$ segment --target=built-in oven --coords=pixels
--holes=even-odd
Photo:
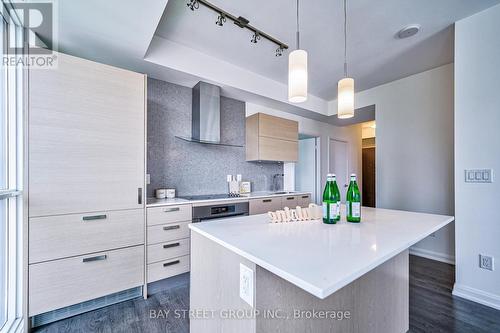
[[[249,215],[249,202],[237,202],[233,203],[211,205],[197,206],[192,208],[192,222],[194,223],[203,222],[214,219],[226,218],[238,216],[245,216]]]

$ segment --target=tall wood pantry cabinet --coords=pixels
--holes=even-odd
[[[143,285],[144,281],[145,179],[145,135],[146,79],[144,75],[59,53],[57,69],[32,69],[29,74],[28,153],[28,207],[29,225],[28,307],[29,317]]]

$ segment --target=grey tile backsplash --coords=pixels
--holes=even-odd
[[[226,174],[243,174],[243,180],[252,181],[252,191],[271,190],[273,174],[283,174],[283,163],[258,163],[245,161],[245,147],[232,147],[207,145],[183,141],[174,136],[191,136],[191,115],[192,93],[190,88],[154,79],[148,78],[148,118],[147,122],[148,142],[147,171],[150,175],[151,182],[147,189],[148,197],[154,196],[154,190],[158,188],[175,188],[178,196],[189,195],[227,193]],[[241,145],[245,145],[245,103],[237,100],[221,97],[221,142]]]

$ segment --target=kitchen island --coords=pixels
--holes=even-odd
[[[342,221],[334,225],[327,225],[319,221],[296,222],[271,224],[266,214],[191,224],[191,290],[190,294],[191,332],[347,332],[406,332],[409,327],[409,285],[408,248],[453,221],[454,217],[362,207],[362,223],[355,224]],[[240,271],[245,273],[241,282]]]

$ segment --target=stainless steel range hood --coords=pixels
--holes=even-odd
[[[206,144],[243,147],[239,145],[229,144],[220,142],[220,125],[221,121],[220,112],[220,87],[201,81],[193,87],[192,96],[192,134],[190,138],[177,136],[180,139],[191,142]]]

